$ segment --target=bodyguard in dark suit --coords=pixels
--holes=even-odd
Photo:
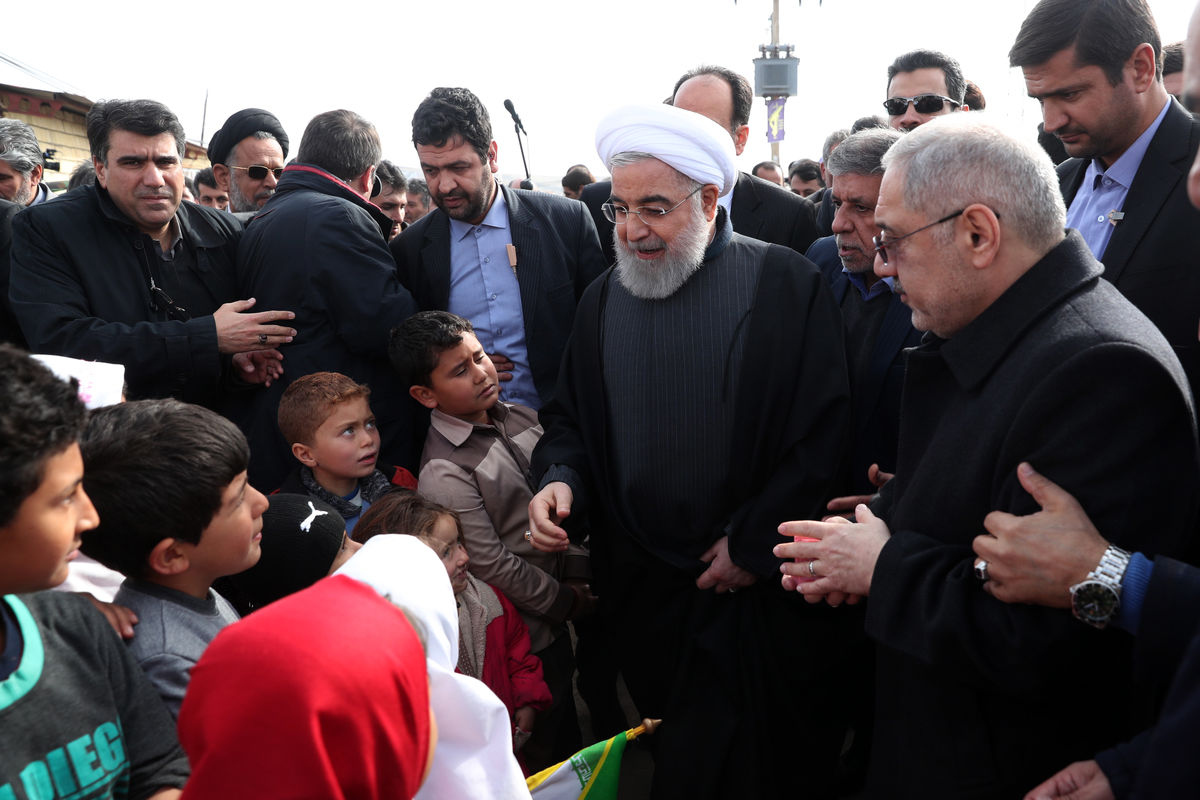
[[[875,256],[872,238],[880,233],[873,216],[883,172],[882,156],[901,135],[892,129],[873,129],[849,136],[831,155],[827,167],[832,185],[826,190],[836,211],[833,221],[834,236],[819,239],[806,253],[828,279],[840,308],[846,332],[846,348],[850,373],[854,431],[848,480],[838,494],[871,494],[876,489],[866,475],[872,463],[887,472],[894,472],[899,431],[901,390],[904,376],[904,349],[919,344],[921,334],[912,327],[910,310],[892,290],[892,278],[879,278],[873,271]]]
[[[1200,351],[1196,335],[1200,312],[1200,213],[1187,202],[1187,174],[1200,142],[1200,124],[1166,93],[1161,80],[1160,39],[1152,16],[1144,5],[1114,1],[1044,0],[1026,18],[1010,54],[1010,65],[1022,67],[1029,95],[1041,101],[1045,130],[1059,137],[1072,158],[1058,166],[1062,193],[1068,205],[1068,226],[1079,229],[1095,256],[1105,265],[1105,277],[1158,326],[1181,359],[1194,394],[1200,386]]]
[[[484,347],[502,372],[510,372],[514,378],[503,387],[504,399],[537,408],[552,396],[562,352],[573,322],[576,304],[586,286],[606,268],[593,223],[583,205],[551,194],[502,188],[495,178],[497,149],[486,108],[466,89],[435,89],[413,116],[414,143],[436,208],[390,243],[401,281],[413,294],[421,310],[448,310],[470,319]]]
[[[868,786],[869,797],[1011,798],[1019,796],[1063,765],[1085,757],[1139,730],[1129,640],[1101,636],[1055,609],[1001,603],[974,578],[972,544],[989,512],[1030,513],[1037,505],[1017,480],[1017,464],[1028,461],[1074,494],[1123,548],[1153,554],[1179,554],[1194,528],[1197,503],[1177,490],[1200,481],[1194,410],[1180,363],[1153,324],[1110,285],[1077,231],[1064,232],[1065,210],[1051,165],[1039,147],[968,117],[951,124],[933,121],[904,136],[888,151],[875,220],[884,229],[879,274],[894,277],[918,327],[929,331],[907,360],[896,476],[851,524],[798,522],[781,525],[783,535],[822,537],[822,542],[778,545],[787,576],[819,577],[798,588],[808,597],[838,592],[869,596],[865,630],[878,644],[875,732]]]

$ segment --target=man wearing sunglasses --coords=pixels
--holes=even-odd
[[[1160,36],[1150,8],[1140,0],[1043,0],[1027,16],[1010,51],[1010,65],[1022,67],[1029,96],[1040,102],[1046,132],[1058,136],[1071,158],[1059,166],[1060,188],[1069,207],[1067,225],[1080,231],[1096,258],[1105,264],[1105,277],[1158,326],[1180,357],[1195,393],[1200,392],[1200,347],[1195,336],[1200,315],[1200,213],[1187,201],[1186,176],[1200,144],[1200,123],[1167,93],[1162,81]]]
[[[1099,636],[1057,610],[997,603],[976,580],[971,545],[989,512],[1029,513],[1036,505],[1017,481],[1017,464],[1028,460],[1071,491],[1127,549],[1178,555],[1194,529],[1194,504],[1176,497],[1200,480],[1192,401],[1179,360],[1151,322],[1109,284],[1078,231],[1064,231],[1065,209],[1050,160],[1036,144],[968,116],[932,122],[903,137],[887,152],[877,211],[876,268],[912,310],[913,325],[929,332],[907,358],[896,475],[851,523],[794,522],[779,527],[789,541],[775,552],[796,561],[785,565],[785,587],[798,577],[818,579],[796,587],[807,597],[869,596],[865,632],[877,641],[876,726],[867,789],[871,797],[1018,797],[1061,767],[1133,733],[1136,702],[1128,639]],[[794,535],[820,538],[820,542],[793,542]]]
[[[969,110],[964,104],[966,81],[957,60],[941,52],[929,50],[916,50],[900,56],[888,68],[887,98],[883,104],[888,115],[890,127],[903,131],[910,131],[939,115]]]
[[[274,192],[284,166],[288,151],[289,139],[280,122],[273,114],[262,109],[250,108],[235,112],[213,136],[209,144],[208,153],[214,174],[221,188],[229,193],[231,211],[242,215],[245,222],[265,205]]]

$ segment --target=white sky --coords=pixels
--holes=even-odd
[[[148,97],[167,103],[181,119],[191,140],[199,139],[206,90],[209,95],[205,143],[230,113],[248,106],[264,107],[279,116],[291,138],[293,156],[307,121],[316,113],[339,107],[354,109],[376,124],[387,156],[408,172],[417,163],[410,139],[411,113],[433,86],[463,85],[479,95],[491,113],[504,176],[522,173],[518,144],[502,101],[512,99],[530,135],[525,147],[532,174],[557,178],[574,162],[604,173],[593,147],[595,124],[610,109],[631,102],[661,102],[682,72],[703,62],[725,65],[753,78],[753,60],[770,40],[771,0],[610,0],[587,4],[574,0],[343,0],[337,3],[298,2],[290,5],[222,0],[183,3],[128,0],[110,4],[64,0],[37,20],[41,36],[5,36],[0,51],[51,75],[90,99]],[[1027,121],[1030,131],[1039,119],[1036,103],[1025,97],[1019,70],[1007,68],[1007,51],[1033,0],[990,0],[983,2],[868,0],[780,0],[781,43],[796,45],[800,64],[800,92],[786,106],[787,135],[780,152],[782,161],[818,156],[825,134],[866,114],[882,113],[887,65],[900,53],[923,46],[943,50],[961,60],[966,76],[981,86],[990,111]],[[1194,0],[1150,0],[1164,43],[1183,39]],[[756,99],[742,170],[770,157],[763,100]]]

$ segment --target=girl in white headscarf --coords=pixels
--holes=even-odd
[[[432,707],[438,723],[438,740],[430,771],[416,798],[493,798],[503,800],[531,798],[522,771],[514,755],[508,709],[481,681],[454,672],[459,660],[458,612],[449,576],[434,551],[413,536],[389,534],[373,537],[337,572],[367,583],[386,599],[403,608],[410,619],[424,625]]]

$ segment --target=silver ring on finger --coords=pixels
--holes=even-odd
[[[257,338],[260,345],[266,345],[268,341],[268,336],[265,334],[259,334]]]
[[[989,581],[990,577],[988,569],[988,562],[982,559],[974,564],[974,575],[980,582],[985,583]]]
[[[524,531],[524,537],[526,541],[532,543],[533,539],[533,533],[529,530]]]
[[[814,563],[815,565],[815,560],[810,560],[808,563],[808,570],[812,578],[816,578],[819,577],[815,571]]]

